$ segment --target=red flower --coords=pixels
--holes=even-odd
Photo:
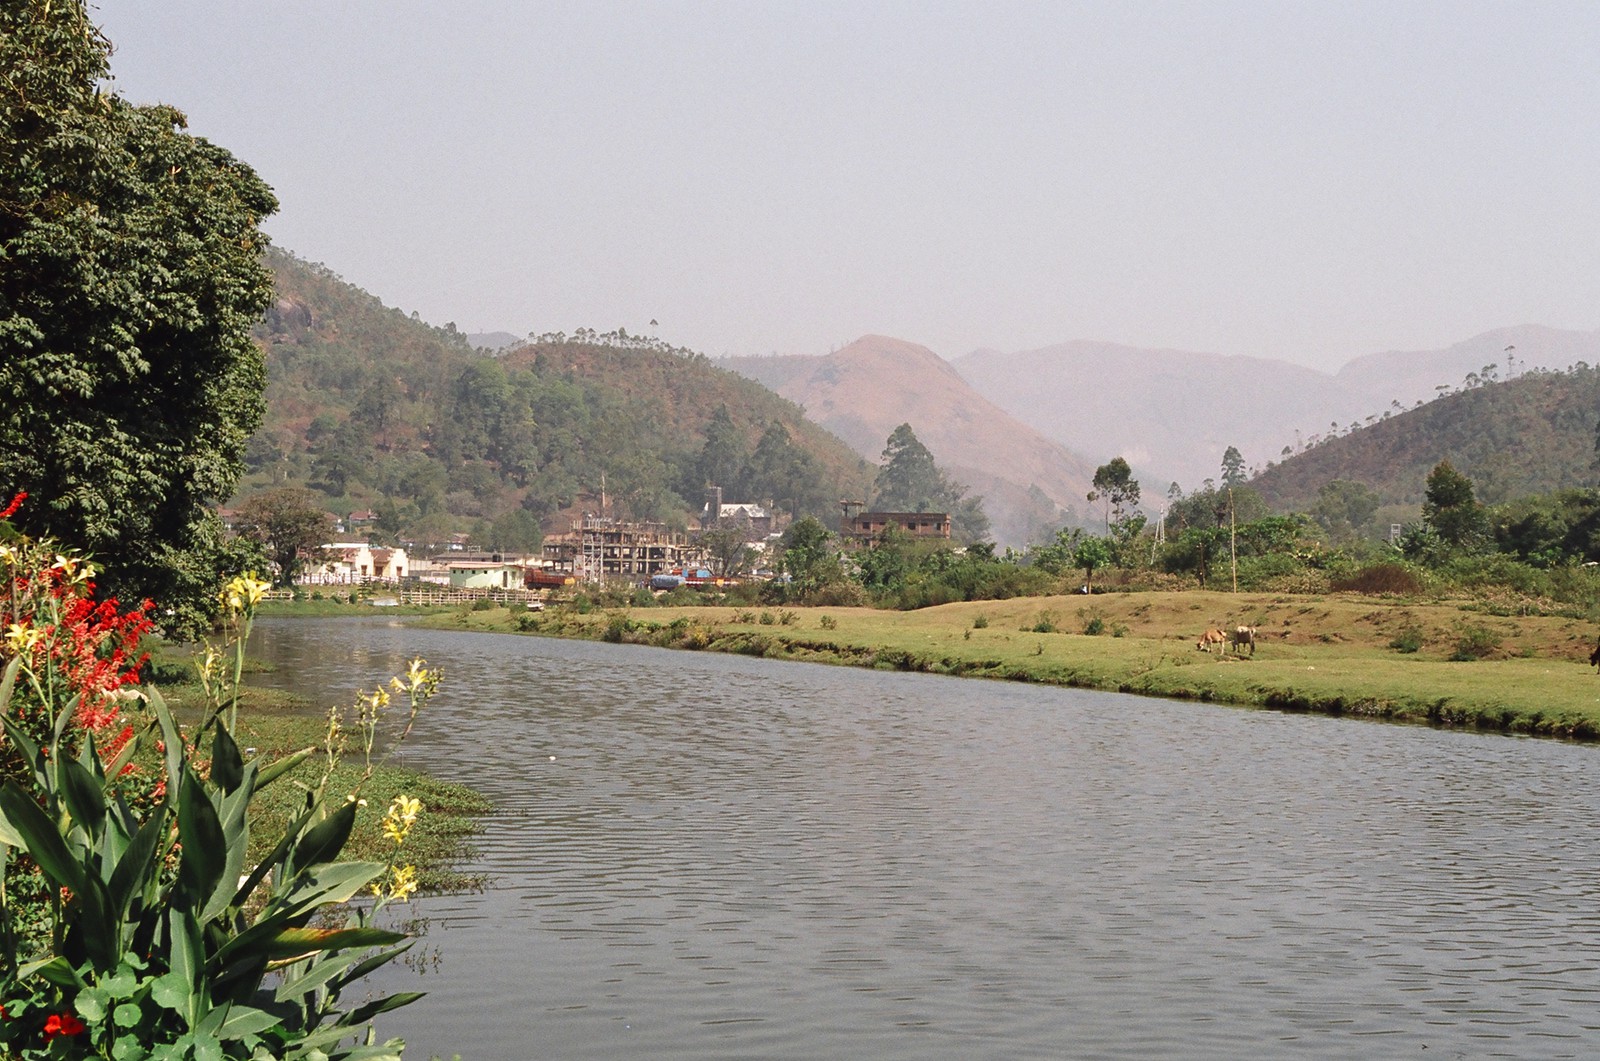
[[[82,1033],[85,1029],[84,1023],[69,1012],[57,1015],[53,1014],[47,1018],[43,1029],[45,1041],[48,1042],[58,1036],[72,1036]]]
[[[0,519],[6,519],[13,515],[20,507],[22,502],[28,497],[27,492],[18,492],[13,498],[10,503],[4,510],[0,510]]]

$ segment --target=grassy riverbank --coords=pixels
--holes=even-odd
[[[1600,738],[1600,680],[1586,662],[1596,638],[1592,621],[1564,616],[1495,614],[1505,610],[1485,601],[1418,601],[1339,594],[1304,596],[1190,591],[1031,598],[953,604],[911,612],[842,608],[653,608],[580,613],[561,607],[537,616],[500,608],[425,619],[429,625],[608,640],[903,670],[1037,682],[1159,696],[1587,739]],[[1209,655],[1194,647],[1200,631],[1244,623],[1258,626],[1259,645],[1253,658]]]
[[[474,888],[481,882],[456,870],[479,826],[478,818],[492,808],[487,799],[471,789],[404,766],[380,762],[358,792],[363,802],[343,857],[358,861],[388,862],[395,848],[380,832],[381,816],[396,795],[403,794],[422,801],[423,811],[407,838],[401,860],[417,866],[420,889],[426,893]],[[327,703],[314,703],[278,690],[246,686],[239,713],[238,743],[267,762],[311,746],[320,750],[291,773],[259,793],[251,805],[253,857],[261,857],[289,820],[303,809],[305,788],[317,784],[327,763],[321,750],[328,734]],[[158,686],[182,722],[197,715],[203,700],[198,686],[170,681]],[[356,792],[362,767],[359,748],[347,746],[329,782],[330,792]],[[334,702],[348,704],[354,691],[336,697]]]

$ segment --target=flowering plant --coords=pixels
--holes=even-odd
[[[61,556],[38,571],[42,547],[7,533],[12,593],[6,636],[0,647],[0,718],[9,765],[0,800],[0,1056],[20,1059],[67,1058],[352,1061],[399,1057],[403,1043],[377,1041],[371,1019],[420,996],[402,992],[346,1007],[340,997],[352,984],[407,949],[404,935],[374,926],[373,915],[382,902],[405,898],[415,886],[410,866],[338,860],[355,820],[357,794],[330,795],[327,774],[304,790],[303,807],[262,861],[247,864],[251,799],[317,751],[311,747],[269,764],[245,758],[234,738],[244,641],[265,584],[243,575],[223,591],[231,669],[213,651],[202,666],[208,703],[202,720],[185,735],[156,690],[138,690],[136,649],[144,608],[126,613],[73,603],[92,600],[83,561]],[[23,864],[48,890],[48,915],[39,926],[25,923],[11,886]],[[437,686],[437,673],[416,660],[410,681],[394,682],[409,698],[413,717]],[[158,781],[130,800],[137,777],[126,772],[141,744],[159,750]],[[383,826],[398,850],[420,807],[404,796],[393,804]],[[110,711],[132,702],[142,708],[138,726]],[[351,912],[345,904],[369,890],[377,902]]]

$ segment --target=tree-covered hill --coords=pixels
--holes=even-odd
[[[439,329],[389,306],[325,269],[274,249],[267,258],[275,277],[275,302],[257,332],[268,362],[267,416],[249,448],[240,499],[274,486],[303,484],[321,492],[330,511],[375,510],[380,536],[435,543],[455,532],[469,531],[480,544],[514,548],[536,539],[539,525],[572,508],[598,508],[603,489],[612,514],[678,523],[700,509],[706,485],[722,485],[727,499],[771,501],[786,509],[833,518],[838,497],[858,494],[873,471],[836,439],[809,422],[797,406],[692,352],[619,333],[543,336],[501,354],[474,346],[450,323]]]
[[[1596,418],[1600,410],[1600,368],[1580,364],[1565,371],[1533,371],[1503,382],[1482,382],[1337,437],[1324,438],[1263,471],[1249,483],[1277,510],[1310,509],[1324,485],[1337,479],[1365,485],[1385,504],[1420,504],[1428,474],[1442,460],[1473,480],[1480,500],[1490,503],[1596,483]]]

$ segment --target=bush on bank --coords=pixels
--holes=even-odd
[[[416,890],[416,869],[401,855],[422,806],[413,795],[394,794],[383,820],[389,849],[383,861],[341,862],[371,767],[377,722],[394,705],[413,719],[436,689],[439,676],[419,660],[387,689],[363,695],[343,741],[340,716],[331,715],[326,742],[270,761],[245,755],[236,739],[244,640],[266,584],[241,576],[223,591],[226,634],[199,667],[206,703],[198,723],[182,729],[160,694],[139,681],[145,610],[94,599],[93,566],[0,523],[0,571],[6,582],[0,701],[6,756],[0,815],[0,1053],[17,1059],[398,1059],[403,1043],[378,1041],[372,1019],[419,996],[406,992],[369,999],[358,993],[362,978],[406,950],[405,935],[379,926],[381,909]],[[277,838],[252,846],[251,807],[300,764],[316,757],[323,763],[322,778],[299,793],[298,810]],[[331,785],[342,747],[354,747],[363,765],[353,791]]]

